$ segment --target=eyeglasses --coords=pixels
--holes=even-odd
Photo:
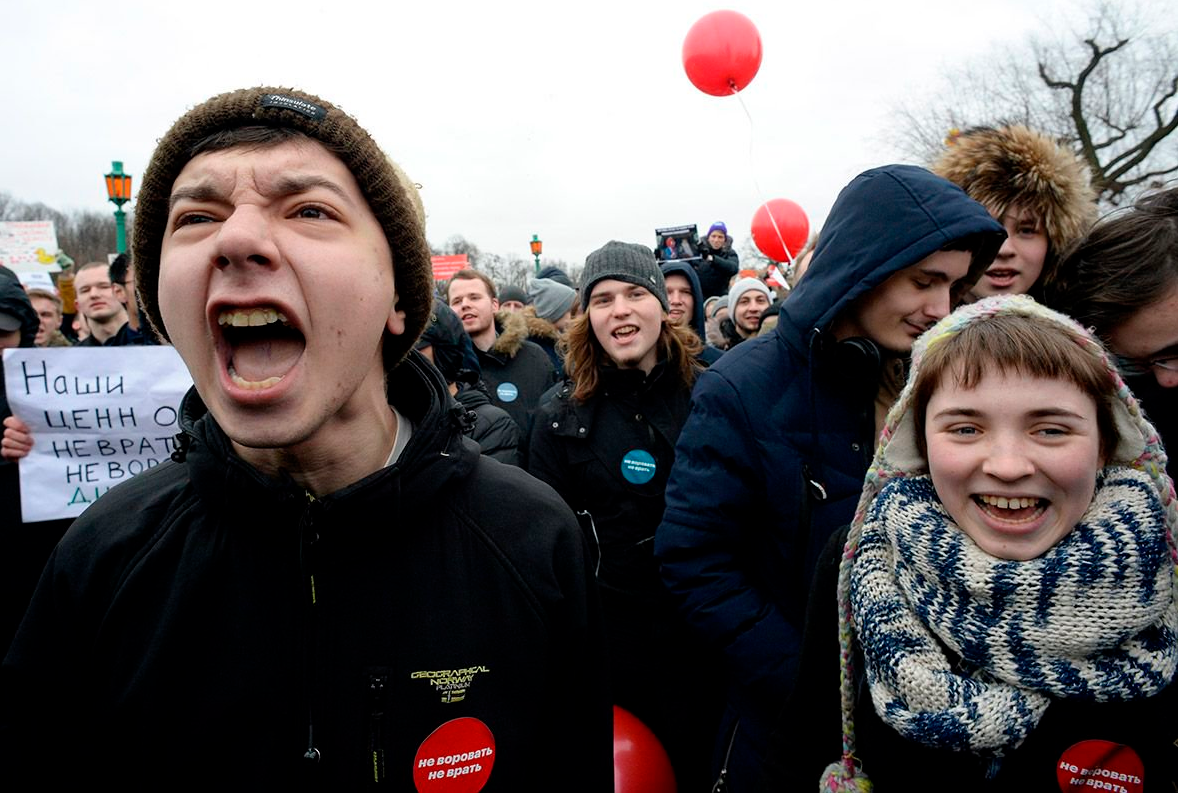
[[[1140,359],[1121,356],[1114,356],[1117,367],[1123,377],[1130,377],[1139,376],[1149,373],[1155,368],[1178,372],[1178,354],[1169,354],[1162,357],[1149,359]]]

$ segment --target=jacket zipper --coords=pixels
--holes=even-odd
[[[317,643],[316,616],[317,593],[314,574],[313,549],[318,537],[314,519],[319,503],[312,494],[306,492],[307,502],[300,516],[299,527],[300,550],[299,554],[300,572],[304,594],[303,642],[305,699],[307,710],[307,747],[303,757],[313,769],[318,767],[321,756],[314,739],[314,710],[313,701],[317,689],[315,656]]]
[[[387,674],[369,673],[370,708],[370,730],[369,749],[372,761],[373,782],[383,782],[385,778],[385,754],[382,728],[386,694]]]

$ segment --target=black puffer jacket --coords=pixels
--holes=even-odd
[[[588,793],[612,789],[612,732],[600,619],[576,520],[556,494],[521,471],[486,458],[461,432],[461,414],[437,373],[420,355],[414,354],[389,374],[389,398],[415,429],[398,462],[324,498],[312,499],[292,482],[270,480],[242,461],[193,392],[181,411],[188,448],[183,463],[167,462],[109,492],[79,519],[55,551],[1,673],[0,739],[15,752],[6,772],[13,780],[41,778],[48,767],[65,788],[117,783],[129,789],[196,786],[238,789],[356,789],[380,778],[397,791],[422,790],[414,776],[452,771],[473,776],[492,769],[483,791],[533,790],[541,779]]]
[[[506,464],[517,466],[521,464],[520,448],[521,444],[521,430],[508,413],[492,404],[483,384],[461,386],[455,396],[458,402],[474,415],[474,421],[467,434],[478,443],[482,453]]]

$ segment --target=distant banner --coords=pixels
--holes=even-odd
[[[56,257],[58,246],[54,223],[48,220],[42,221],[0,221],[0,264],[18,273],[27,272],[60,272]]]
[[[468,254],[458,254],[460,255],[431,256],[433,275],[434,281],[444,281],[449,279],[456,273],[469,266]]]
[[[175,448],[179,402],[192,383],[189,373],[173,347],[128,347],[106,348],[25,348],[4,350],[3,359],[7,396],[12,412],[30,427],[34,440],[32,452],[19,463],[23,521],[28,522],[74,517],[115,485],[168,459]]]

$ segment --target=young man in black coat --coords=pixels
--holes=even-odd
[[[151,325],[183,358],[196,384],[182,403],[179,448],[171,460],[109,491],[72,526],[48,564],[0,675],[0,738],[13,752],[10,777],[35,780],[51,768],[60,785],[351,790],[377,781],[407,791],[458,777],[483,791],[532,789],[540,781],[565,790],[608,791],[612,783],[611,710],[604,682],[600,618],[576,521],[554,492],[518,470],[483,457],[463,432],[440,374],[411,348],[431,313],[433,284],[422,207],[413,184],[350,115],[317,97],[289,89],[254,87],[217,96],[188,111],[162,138],[143,177],[134,240],[138,292]]]

